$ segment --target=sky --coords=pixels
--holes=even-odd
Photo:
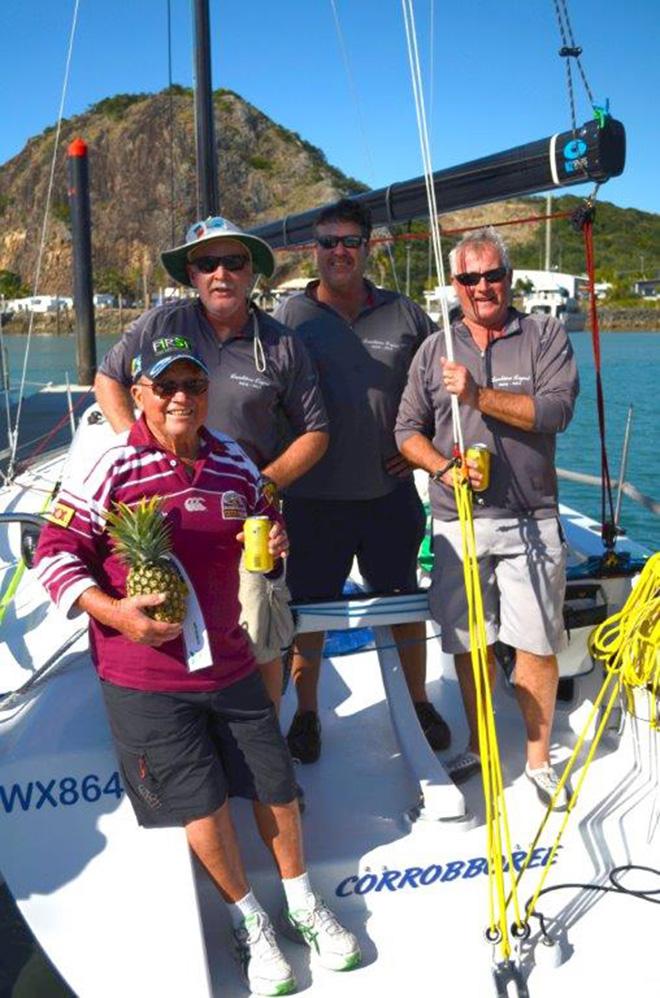
[[[213,47],[213,86],[232,89],[281,124],[323,149],[330,163],[374,188],[420,175],[422,167],[400,0],[251,0],[247,3],[210,0]],[[473,0],[469,3],[415,0],[415,15],[430,129],[433,169],[441,169],[570,129],[565,62],[557,54],[561,41],[552,0]],[[658,0],[567,0],[574,38],[583,49],[582,63],[597,104],[609,99],[612,113],[626,125],[628,147],[625,173],[602,187],[599,196],[618,205],[660,213],[660,116],[656,107],[660,93],[660,53],[658,49]],[[116,93],[156,92],[168,85],[167,0],[81,0],[64,112],[67,118]],[[0,164],[19,153],[29,138],[57,121],[75,1],[69,0],[0,0]],[[172,78],[176,83],[192,84],[190,0],[172,0]],[[590,106],[580,79],[574,75],[578,124],[591,118]]]

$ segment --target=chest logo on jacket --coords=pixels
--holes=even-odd
[[[184,503],[185,509],[189,512],[203,512],[207,509],[205,501],[203,497],[191,496],[186,499]]]
[[[237,492],[230,491],[223,493],[221,499],[221,510],[223,519],[237,519],[244,520],[247,516],[247,505],[245,497]]]

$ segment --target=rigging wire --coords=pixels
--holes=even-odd
[[[168,100],[169,135],[170,197],[170,245],[175,245],[176,241],[175,222],[175,177],[174,154],[174,103],[172,67],[172,31],[171,0],[167,0],[167,24]]]
[[[37,295],[39,287],[45,247],[58,151],[73,50],[74,39],[77,27],[80,0],[75,0],[69,39],[53,149],[37,259],[33,288],[33,296]],[[13,476],[18,445],[20,420],[22,411],[23,395],[26,382],[28,363],[35,313],[31,310],[29,320],[27,338],[21,376],[15,422],[13,428],[7,427],[11,452],[6,477],[9,481]]]
[[[595,109],[594,99],[581,62],[582,48],[576,45],[568,12],[566,0],[553,0],[554,7],[562,42],[562,47],[559,51],[559,55],[566,60],[567,86],[571,113],[572,129],[575,136],[577,129],[577,122],[575,106],[575,101],[571,65],[571,59],[574,59],[591,105]]]
[[[336,0],[330,0],[340,51],[346,74],[350,94],[356,113],[358,124],[372,182],[375,177],[375,166],[369,142],[361,104],[341,23]],[[385,247],[391,268],[396,291],[400,293],[400,283],[391,244],[386,240]]]

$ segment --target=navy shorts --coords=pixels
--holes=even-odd
[[[383,497],[365,500],[325,500],[285,497],[283,511],[290,543],[290,553],[287,563],[287,583],[294,602],[339,599],[356,556],[360,571],[372,592],[389,593],[417,590],[417,556],[425,528],[425,516],[422,504],[412,480],[403,482],[392,492]]]
[[[267,804],[287,804],[296,798],[296,790],[292,762],[273,707],[258,671],[238,682],[215,692],[166,693],[138,691],[101,681],[102,689],[125,788],[135,811],[139,824],[146,827],[181,826],[192,820],[210,815],[222,805],[229,794],[258,800]]]

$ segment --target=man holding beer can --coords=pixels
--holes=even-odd
[[[475,494],[474,521],[491,670],[496,639],[516,649],[515,687],[527,734],[527,774],[544,804],[551,802],[559,779],[550,763],[549,750],[558,679],[557,654],[564,642],[565,545],[558,516],[556,471],[554,466],[556,434],[566,429],[572,417],[579,384],[572,347],[560,322],[545,315],[527,316],[510,307],[511,269],[506,248],[498,233],[489,226],[465,236],[450,254],[452,281],[464,315],[452,325],[455,361],[447,361],[444,333],[434,334],[423,344],[413,361],[397,419],[395,439],[404,457],[430,473],[430,497],[434,520],[434,568],[430,599],[432,615],[440,624],[443,651],[453,653],[469,727],[469,746],[447,764],[451,777],[459,784],[480,770],[476,699],[472,673],[463,576],[461,529],[453,492],[451,395],[458,397],[469,481]],[[564,795],[555,806],[562,810],[567,803]]]

